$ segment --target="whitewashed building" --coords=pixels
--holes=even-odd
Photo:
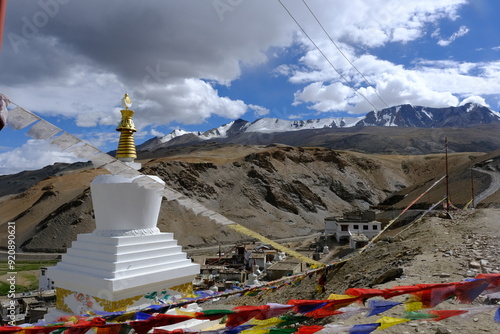
[[[349,240],[352,234],[360,234],[364,235],[369,239],[370,239],[377,235],[381,230],[381,223],[375,220],[375,211],[367,211],[360,213],[355,212],[347,214],[342,217],[327,217],[325,220],[325,236],[333,236],[339,243],[342,239]]]

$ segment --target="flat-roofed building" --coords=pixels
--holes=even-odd
[[[381,230],[381,223],[375,220],[375,211],[366,211],[362,213],[353,212],[341,217],[327,217],[325,220],[325,234],[327,237],[333,235],[338,243],[343,239],[348,240],[352,234],[363,234],[369,239],[370,239],[377,235]]]

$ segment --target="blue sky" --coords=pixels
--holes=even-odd
[[[136,142],[141,143],[156,135],[165,135],[177,128],[193,131],[203,131],[240,118],[250,121],[263,117],[302,119],[363,115],[376,108],[407,103],[432,107],[455,106],[468,101],[484,104],[496,111],[500,110],[500,25],[496,17],[500,10],[500,2],[493,0],[361,0],[354,1],[326,0],[281,0],[336,69],[325,60],[277,0],[187,0],[155,1],[110,0],[105,2],[94,0],[12,0],[8,2],[0,62],[0,91],[16,103],[57,126],[106,152],[115,148],[119,135],[114,129],[120,119],[120,100],[125,92],[131,95],[137,128]],[[29,138],[23,130],[16,131],[8,127],[0,131],[0,175],[39,168],[56,161],[69,162],[75,158],[44,143]],[[304,4],[308,5],[340,49],[370,83],[365,81],[345,59],[321,28]],[[349,86],[353,86],[367,97],[367,102]],[[336,70],[342,73],[347,82],[340,77]]]

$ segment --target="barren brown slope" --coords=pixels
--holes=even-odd
[[[165,156],[143,160],[143,173],[160,176],[171,187],[200,202],[208,208],[271,238],[280,238],[307,235],[323,230],[325,217],[357,209],[365,209],[380,202],[393,193],[441,173],[435,156],[387,156],[335,151],[323,148],[299,148],[280,145],[262,146],[205,144],[194,147],[166,151]],[[45,180],[22,194],[11,198],[4,197],[0,204],[0,211],[9,213],[2,216],[2,223],[15,219],[19,230],[16,241],[24,251],[64,251],[75,238],[77,233],[91,232],[95,227],[88,187],[91,180],[102,171],[89,170],[69,176]],[[172,202],[164,201],[158,225],[162,231],[174,232],[180,243],[185,247],[234,242],[246,237],[215,225]],[[457,154],[452,158],[460,162],[469,160],[469,154]]]
[[[476,200],[474,204],[480,207],[498,207],[500,202],[500,149],[486,154],[449,154],[448,159],[448,169],[449,173],[448,186],[449,196],[452,204],[460,208],[467,204],[474,197],[480,196],[483,192],[487,191],[490,193],[485,199],[478,197],[480,203]],[[446,174],[445,161],[445,154],[441,154],[428,157],[434,161],[429,161],[429,165],[425,167],[435,170],[435,177],[430,177],[432,173],[428,174],[429,178],[420,182],[415,182],[414,185],[402,190],[386,200],[383,204],[392,206],[393,208],[401,209],[407,206],[434,183]],[[444,179],[414,205],[415,208],[427,208],[434,203],[439,201],[446,196],[446,183]],[[419,168],[411,167],[417,174]]]
[[[328,271],[325,293],[317,293],[318,275],[312,275],[305,278],[298,284],[290,284],[281,289],[268,290],[272,293],[262,293],[254,297],[246,297],[221,301],[229,309],[237,305],[262,305],[268,303],[280,303],[285,304],[292,299],[302,299],[325,300],[331,294],[344,294],[347,288],[372,288],[381,289],[426,283],[438,283],[457,282],[474,277],[481,273],[500,273],[500,252],[498,248],[500,237],[498,226],[500,215],[500,209],[480,209],[457,212],[452,220],[435,217],[427,217],[395,237],[383,238],[363,253],[352,256],[344,265]],[[454,317],[437,322],[429,321],[414,321],[395,326],[382,331],[389,334],[412,333],[499,333],[500,324],[493,321],[494,309],[488,312],[470,317]],[[306,325],[344,324],[348,325],[374,323],[380,316],[367,317],[367,311],[346,320],[342,315],[310,320]],[[482,305],[493,305],[498,299],[488,300],[481,295],[471,305],[461,304],[456,299],[449,299],[433,308],[440,310],[470,308]],[[402,305],[380,315],[405,318],[404,305]],[[390,299],[391,301],[404,302],[408,296],[404,295]],[[220,308],[216,303],[209,307]],[[354,303],[353,307],[364,307]]]
[[[81,198],[84,194],[90,183],[97,175],[108,172],[104,170],[100,170],[91,169],[55,177],[49,177],[36,184],[20,194],[0,198],[0,228],[4,231],[8,231],[5,226],[8,221],[16,221],[16,243],[18,247],[27,240],[34,238],[38,238],[40,232],[50,228],[50,223],[57,217],[58,212],[65,211],[71,207],[83,203]],[[50,236],[47,236],[43,241],[47,250],[51,249],[53,244],[53,240],[60,239],[65,241],[74,240],[77,234],[83,230],[78,228],[74,221],[66,221],[64,224],[65,228],[53,231]],[[6,243],[6,235],[2,234],[0,241],[0,245],[5,247]],[[83,229],[86,232],[92,231],[88,229]],[[91,212],[91,207],[88,212]]]

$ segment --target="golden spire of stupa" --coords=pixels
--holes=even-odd
[[[135,158],[137,158],[135,145],[133,133],[137,131],[133,122],[132,118],[134,111],[129,109],[132,104],[130,97],[126,93],[122,100],[122,104],[125,109],[120,110],[122,115],[121,121],[116,130],[120,132],[120,137],[118,147],[116,154],[116,158],[122,161],[127,162],[133,162]]]

